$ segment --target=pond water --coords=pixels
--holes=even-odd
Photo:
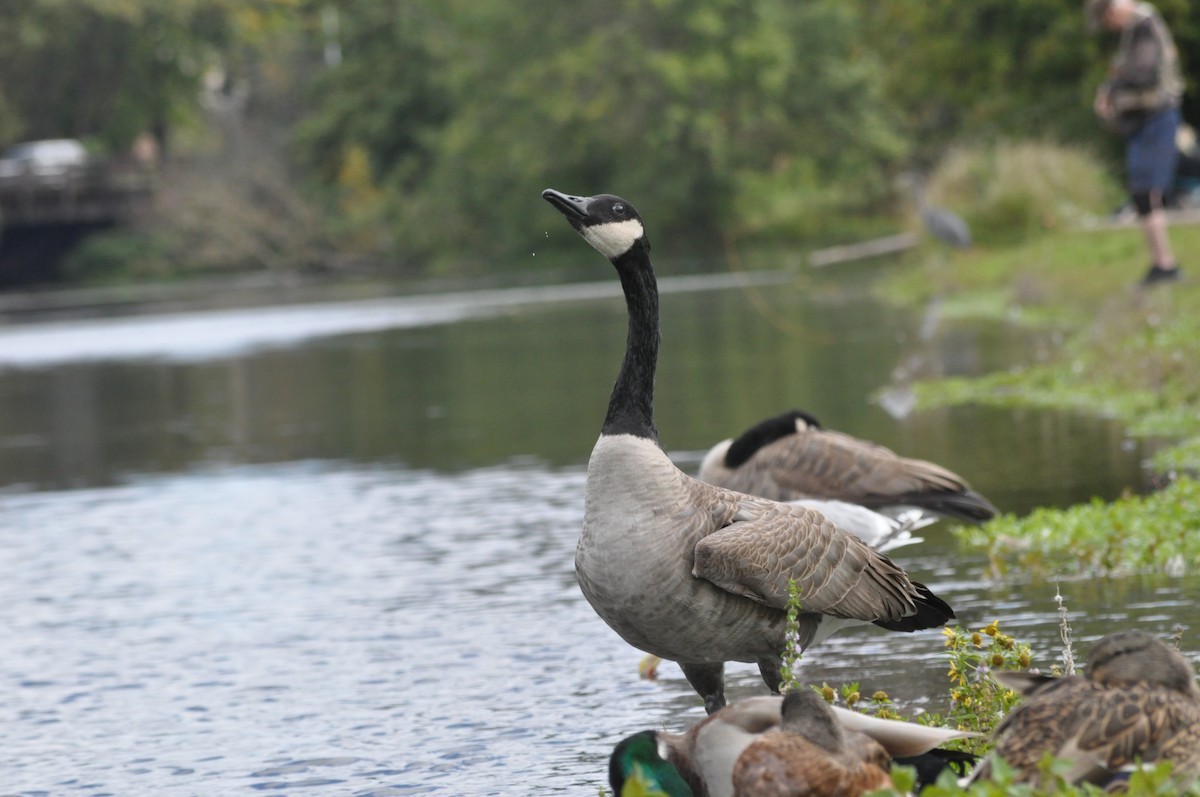
[[[666,663],[657,682],[638,680],[639,653],[609,631],[581,598],[571,569],[588,457],[624,344],[624,309],[614,281],[564,286],[0,326],[0,632],[0,741],[6,772],[0,795],[341,794],[345,795],[598,793],[612,744],[640,728],[684,728],[703,714],[677,667]],[[1066,413],[957,408],[893,417],[870,400],[898,364],[917,356],[950,374],[1002,367],[1053,341],[995,325],[939,324],[873,303],[862,290],[873,271],[851,267],[817,274],[753,273],[663,280],[664,339],[657,405],[662,440],[683,467],[693,471],[706,447],[764,417],[795,405],[835,427],[956,469],[1004,510],[1019,512],[1144,489],[1144,448],[1109,420]],[[943,527],[933,526],[922,545],[898,550],[895,559],[957,608],[962,623],[976,627],[998,618],[1048,666],[1059,656],[1053,582],[986,583],[980,554],[957,549]],[[870,628],[842,633],[805,655],[808,679],[887,689],[906,711],[945,708],[945,664],[940,633],[893,634]],[[1080,654],[1100,634],[1135,623],[1162,634],[1197,623],[1197,580],[1148,576],[1129,579],[1063,581]],[[730,665],[730,697],[763,691],[753,666]]]

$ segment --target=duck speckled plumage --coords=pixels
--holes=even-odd
[[[1037,784],[1041,774],[1039,766],[1046,751],[1072,762],[1064,777],[1069,783],[1090,783],[1105,786],[1135,764],[1166,760],[1172,763],[1174,776],[1187,783],[1200,777],[1200,696],[1192,666],[1180,653],[1147,632],[1135,629],[1113,633],[1098,641],[1088,656],[1085,675],[1056,678],[1017,673],[996,673],[997,681],[1025,695],[1023,702],[997,727],[994,753],[1014,768],[1018,781]],[[975,779],[989,777],[991,765],[986,759],[971,777]]]
[[[583,527],[576,551],[576,573],[582,592],[598,614],[628,643],[655,656],[678,662],[710,713],[724,706],[723,666],[727,660],[757,663],[766,685],[778,692],[790,579],[801,592],[800,642],[803,648],[848,623],[872,623],[891,630],[910,631],[942,625],[955,616],[949,606],[908,576],[888,558],[812,509],[753,497],[701,482],[678,470],[659,444],[653,418],[653,393],[659,341],[658,292],[641,218],[629,203],[616,196],[573,197],[548,189],[543,194],[590,244],[608,258],[620,276],[629,316],[626,349],[599,437],[588,464]]]

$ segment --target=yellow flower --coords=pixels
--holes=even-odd
[[[1018,661],[1021,667],[1026,668],[1030,665],[1031,661],[1031,657],[1028,651],[1021,651],[1018,657]]]
[[[1004,656],[999,653],[994,653],[991,659],[991,662],[994,667],[1002,667],[1005,662]]]
[[[830,703],[834,702],[836,698],[836,693],[834,689],[826,683],[823,683],[821,688],[820,693],[825,700]]]
[[[978,647],[983,647],[983,638],[981,634],[977,632],[972,634],[972,642]]]
[[[852,707],[861,700],[861,695],[859,691],[855,691],[845,696],[847,706]]]
[[[877,702],[890,702],[890,697],[885,691],[879,690],[872,694],[871,700]]]

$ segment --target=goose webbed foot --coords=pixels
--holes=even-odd
[[[712,714],[724,707],[726,703],[724,693],[724,663],[717,663],[680,663],[681,668],[687,680],[704,700],[706,714]]]

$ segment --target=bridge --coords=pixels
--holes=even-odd
[[[28,172],[14,175],[0,175],[0,224],[5,229],[14,227],[117,223],[129,220],[150,195],[150,180],[146,170],[95,164],[56,173],[42,174]]]
[[[61,277],[59,264],[63,257],[90,232],[130,221],[148,204],[153,186],[149,173],[142,169],[124,168],[109,164],[90,164],[50,173],[0,174],[0,288],[57,281]]]

